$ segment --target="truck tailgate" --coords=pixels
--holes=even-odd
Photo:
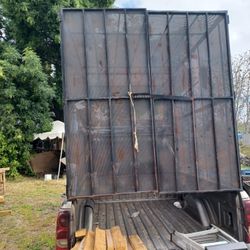
[[[95,203],[94,212],[94,227],[98,226],[103,229],[112,227],[119,224],[124,235],[131,235],[138,234],[148,249],[179,249],[174,243],[170,241],[172,233],[176,230],[183,233],[189,233],[202,230],[202,226],[192,218],[183,210],[174,206],[174,200],[159,200],[125,201],[99,201]]]

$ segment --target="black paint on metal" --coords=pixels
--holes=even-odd
[[[217,149],[216,132],[215,124],[214,109],[214,101],[213,97],[214,95],[212,77],[211,63],[210,48],[209,30],[208,25],[208,15],[206,12],[206,36],[207,40],[208,58],[208,63],[209,69],[208,67],[209,73],[209,79],[211,95],[212,99],[211,98],[212,116],[212,126],[213,132],[214,148],[216,167],[217,177],[216,175],[217,181],[217,186],[219,190],[221,187],[220,179],[220,175],[218,159]]]
[[[177,174],[178,158],[176,153],[177,149],[176,140],[175,121],[175,101],[173,98],[171,101],[171,109],[172,121],[172,125],[173,131],[172,129],[173,135],[173,142],[174,160],[174,174],[175,186],[175,190],[178,191],[178,181]],[[171,51],[170,34],[170,30],[169,26],[171,18],[169,13],[166,13],[167,19],[167,41],[167,49],[169,57],[169,69],[170,95],[173,96],[173,92],[172,75],[171,56]]]
[[[164,95],[160,95],[152,94],[152,96],[148,95],[150,94],[140,93],[134,93],[133,95],[133,99],[148,99],[152,98],[154,101],[157,100],[163,100],[176,101],[191,102],[192,100],[196,101],[197,100],[231,100],[235,99],[231,96],[229,97],[224,97],[220,96],[216,97],[192,97],[180,96]],[[79,98],[71,98],[65,99],[65,102],[75,102],[85,100],[95,101],[100,100],[104,100],[108,101],[109,99],[109,97],[83,97]],[[129,97],[127,96],[121,96],[117,97],[115,96],[111,96],[111,100],[129,100]]]
[[[150,55],[151,57],[150,49],[150,45],[148,29],[149,29],[148,18],[148,12],[145,10],[144,16],[145,20],[145,30],[146,48],[147,68],[148,81],[148,85],[150,98],[150,107],[151,121],[152,135],[152,139],[153,159],[154,165],[155,185],[155,190],[158,190],[159,192],[159,176],[158,178],[159,173],[156,154],[156,141],[155,136],[156,138],[155,125],[155,118],[154,103],[152,86],[152,82],[151,65],[151,60]]]
[[[230,86],[231,104],[231,110],[233,119],[234,139],[235,144],[236,148],[237,164],[239,167],[240,165],[240,158],[239,145],[237,133],[237,127],[235,111],[235,101],[233,85],[232,66],[231,60],[231,56],[229,40],[229,31],[228,27],[229,21],[229,17],[226,13],[226,17],[224,21],[225,27],[226,36],[227,56],[228,61],[229,77]],[[241,170],[242,169],[238,168],[238,179],[240,188],[242,188],[241,175]]]
[[[70,136],[70,124],[68,120],[70,116],[70,112],[69,105],[82,101],[86,101],[87,111],[85,119],[87,126],[86,130],[87,138],[86,144],[89,153],[88,158],[88,164],[89,174],[91,189],[90,193],[85,192],[80,186],[70,179],[77,175],[83,166],[76,166],[76,169],[68,169],[68,176],[69,178],[67,191],[69,198],[80,197],[97,197],[110,195],[132,193],[124,188],[118,192],[117,183],[119,178],[117,175],[116,162],[119,166],[119,161],[116,157],[115,126],[113,110],[117,101],[122,100],[130,107],[129,122],[131,127],[126,127],[126,132],[131,132],[131,148],[127,148],[126,152],[131,153],[131,171],[133,168],[134,189],[136,193],[144,193],[139,182],[141,177],[144,163],[138,158],[138,154],[134,148],[135,141],[134,134],[135,125],[133,115],[133,108],[129,96],[124,93],[116,95],[111,92],[110,77],[110,62],[107,32],[107,13],[118,13],[124,16],[124,31],[120,32],[124,38],[125,46],[124,62],[126,63],[126,68],[122,69],[126,78],[129,93],[131,91],[133,100],[144,100],[150,103],[148,112],[150,117],[150,140],[152,143],[152,154],[154,174],[150,177],[155,184],[152,189],[145,192],[168,193],[186,193],[191,192],[195,193],[231,190],[239,190],[240,186],[240,179],[235,180],[235,175],[230,176],[234,183],[233,187],[225,186],[221,180],[224,176],[220,169],[225,172],[227,166],[219,161],[218,157],[221,153],[218,149],[222,142],[218,141],[217,136],[218,116],[215,117],[215,104],[220,100],[224,105],[230,101],[230,109],[232,112],[232,117],[233,124],[228,124],[233,127],[233,132],[235,136],[234,141],[236,148],[237,166],[232,166],[231,169],[236,168],[239,170],[239,154],[237,144],[236,129],[233,98],[232,77],[227,23],[226,12],[171,12],[162,11],[156,12],[143,9],[104,9],[106,10],[95,9],[87,10],[76,10],[82,13],[83,30],[78,35],[83,32],[83,45],[75,44],[76,49],[83,50],[83,56],[85,65],[82,68],[87,95],[81,94],[73,96],[67,93],[68,89],[73,88],[72,81],[75,85],[79,84],[73,78],[68,83],[68,75],[73,76],[72,71],[69,75],[71,68],[70,63],[64,55],[64,51],[68,49],[64,42],[64,36],[75,36],[68,31],[61,30],[62,40],[62,58],[64,85],[64,103],[66,130],[66,135]],[[91,103],[99,101],[106,101],[108,105],[108,115],[109,124],[105,132],[110,134],[110,144],[106,147],[110,147],[111,159],[109,159],[112,169],[112,173],[113,187],[109,186],[113,193],[103,193],[99,192],[100,188],[94,180],[95,175],[104,178],[106,173],[98,174],[99,169],[95,169],[93,155],[93,127],[97,125],[91,123]],[[196,137],[197,130],[195,104],[196,101],[209,101],[211,106],[211,137],[213,137],[214,145],[211,149],[214,153],[216,171],[214,179],[214,184],[218,187],[214,190],[202,189],[199,182],[200,167],[197,162],[197,143],[200,139]],[[161,35],[166,37],[168,58],[166,59],[169,63],[168,68],[169,73],[168,80],[162,88],[170,87],[170,94],[154,93],[153,87],[151,50],[150,46],[152,37],[149,31],[151,27],[149,16],[160,14],[166,16],[166,29]],[[204,35],[195,43],[194,47],[199,47],[202,42],[206,39],[207,52],[208,58],[208,71],[210,94],[209,96],[201,96],[194,94],[194,86],[192,72],[192,65],[191,54],[195,48],[191,47],[190,38],[190,27],[195,24],[196,17],[191,23],[189,17],[191,14],[199,15],[203,14],[205,17],[205,23],[206,29]],[[216,28],[219,23],[217,19],[212,19],[215,23],[209,23],[207,18],[211,15],[220,15],[224,18],[226,37],[221,36],[221,40],[226,39],[226,48],[228,68],[229,67],[230,95],[224,94],[217,96],[214,92],[217,85],[213,83],[210,34]],[[187,42],[186,47],[188,52],[184,60],[188,60],[188,76],[191,96],[181,96],[175,95],[173,83],[173,75],[176,70],[184,70],[177,67],[184,67],[178,62],[174,62],[171,49],[176,49],[177,44],[172,43],[169,25],[174,15],[181,15],[186,18],[187,24],[186,28]],[[165,179],[170,181],[174,190],[161,189],[159,163],[159,149],[157,144],[156,117],[156,111],[155,103],[160,100],[165,101],[166,105],[171,104],[169,107],[170,132],[173,139],[171,146],[173,150],[174,158],[173,162],[167,157],[163,157],[166,163],[163,167],[168,168],[169,164],[174,164],[173,168],[172,179],[164,175]],[[132,82],[132,75],[130,62],[132,55],[129,47],[131,40],[128,41],[129,33],[135,22],[142,19],[136,19],[137,14],[144,16],[144,29],[143,33],[145,36],[146,71],[142,73],[147,76],[148,91],[140,93],[133,93]],[[104,37],[105,55],[102,59],[106,60],[107,95],[105,94],[96,97],[90,96],[90,90],[98,86],[89,86],[90,82],[89,77],[89,52],[86,47],[86,33],[91,34],[103,34]],[[193,154],[187,151],[190,157],[194,157],[195,168],[195,176],[190,177],[186,182],[186,190],[180,189],[183,179],[179,176],[182,174],[179,168],[180,161],[183,161],[182,154],[178,151],[183,139],[179,134],[179,129],[177,126],[183,118],[185,114],[185,110],[178,110],[178,105],[185,102],[191,107],[191,118],[192,124],[186,125],[192,128],[193,137],[192,141]],[[104,32],[97,31],[93,32],[90,27],[86,27],[85,16],[85,12],[89,12],[102,15],[104,27]],[[74,15],[75,9],[66,9],[62,11],[62,27],[66,21],[63,17],[65,11]],[[80,150],[67,145],[67,151],[69,162],[71,159],[72,150]],[[139,79],[133,80],[133,87],[140,83],[145,79],[139,75]],[[176,34],[178,37],[178,25],[183,28],[183,23],[177,23],[175,27]],[[195,189],[187,187],[196,182]],[[183,83],[186,87],[188,83],[185,78]],[[227,152],[234,157],[235,152]],[[67,18],[67,22],[75,22]],[[181,127],[182,134],[186,131]],[[138,160],[140,160],[140,169],[138,169],[139,165]],[[231,122],[230,118],[225,122]],[[190,137],[187,141],[191,142]]]
[[[134,127],[133,109],[131,103],[130,104],[130,109],[131,127],[132,145],[133,157],[134,175],[135,191],[138,191],[139,189],[138,169],[138,163],[137,154],[134,148],[135,142],[134,133],[135,125]],[[127,91],[132,92],[131,78],[130,71],[129,52],[128,41],[127,22],[127,11],[128,10],[124,9],[125,31],[125,49],[126,53],[127,69],[127,77],[129,89],[129,90]],[[127,98],[129,98],[128,96]],[[132,96],[133,98],[133,95]]]
[[[87,100],[87,117],[88,137],[89,156],[89,171],[90,175],[91,191],[93,195],[95,192],[95,186],[94,181],[92,177],[92,175],[94,171],[93,164],[93,155],[92,146],[91,127],[91,119],[90,104],[89,93],[88,74],[88,63],[86,47],[85,30],[85,10],[82,10],[83,26],[83,33],[84,45],[83,43],[84,48],[84,52],[85,70],[85,80],[86,84]]]
[[[186,14],[187,28],[186,33],[187,31],[187,44],[188,62],[189,66],[188,70],[190,86],[191,98],[191,109],[192,123],[193,141],[194,160],[195,167],[196,179],[196,187],[198,191],[199,189],[199,173],[197,159],[197,154],[196,135],[196,128],[195,116],[194,107],[195,103],[194,98],[193,85],[192,72],[191,67],[192,69],[191,61],[191,57],[190,38],[190,32],[189,15],[187,12]]]
[[[113,189],[115,194],[117,191],[116,169],[115,162],[114,143],[114,132],[112,118],[112,102],[111,98],[112,94],[111,93],[110,82],[109,73],[110,75],[109,68],[109,59],[107,41],[106,20],[106,12],[104,8],[103,13],[103,19],[104,31],[105,49],[105,53],[107,70],[107,74],[108,90],[108,96],[109,116],[110,135],[111,156],[112,173],[113,181]]]

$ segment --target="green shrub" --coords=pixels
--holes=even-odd
[[[27,162],[29,158],[31,143],[33,139],[33,134],[39,132],[45,131],[51,129],[51,121],[50,104],[54,94],[53,88],[48,85],[46,75],[43,71],[39,57],[30,49],[26,48],[22,54],[16,50],[13,46],[2,42],[0,45],[0,117],[0,167],[10,167],[9,175],[14,178],[20,172],[26,174],[30,172]]]

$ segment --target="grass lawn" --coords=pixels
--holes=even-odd
[[[248,157],[250,157],[250,146],[242,145],[240,147],[240,152],[244,155]]]
[[[5,204],[0,204],[0,210],[7,209],[12,209],[12,214],[8,216],[0,217],[0,249],[7,249],[11,250],[22,249],[40,250],[47,249],[55,249],[55,225],[57,212],[62,201],[61,194],[65,192],[65,180],[59,180],[45,181],[34,178],[21,177],[14,181],[7,181],[6,185]]]
[[[240,153],[248,157],[250,157],[250,146],[242,145],[240,145]],[[248,166],[241,164],[241,170],[249,170],[250,168],[250,166]]]

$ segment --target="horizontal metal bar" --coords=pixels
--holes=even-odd
[[[228,11],[227,10],[209,11],[211,10],[205,11],[184,11],[168,10],[164,11],[158,10],[146,10],[146,8],[85,8],[84,9],[85,12],[102,11],[105,9],[106,12],[117,12],[118,11],[122,13],[125,9],[127,11],[125,12],[132,11],[130,12],[147,11],[149,15],[150,14],[154,15],[155,14],[164,14],[162,15],[171,14],[181,14],[186,15],[187,13],[190,14],[209,14],[213,15],[215,14],[219,15],[224,15],[228,13]],[[62,8],[62,11],[82,11],[83,9],[83,8]]]
[[[148,10],[148,13],[151,14],[164,14],[162,15],[171,14],[184,14],[182,15],[191,14],[202,14],[200,15],[205,14],[203,15],[208,14],[219,14],[224,15],[228,13],[228,11],[226,10],[211,11],[207,10],[209,11],[182,11],[170,10],[162,11],[152,10]]]
[[[151,194],[156,195],[160,193],[156,190],[151,190],[153,191],[144,191],[128,192],[124,192],[112,194],[106,194],[90,195],[76,196],[72,196],[68,198],[69,201],[81,199],[91,198],[92,199],[96,199],[108,197],[112,198],[113,197],[121,195],[131,195],[135,194],[133,195],[140,194]]]
[[[115,35],[117,36],[122,35],[120,36],[124,35],[123,36],[127,35],[128,36],[133,35],[131,36],[140,35],[144,35],[147,33],[143,32],[126,32],[128,33],[124,32],[107,32],[106,34],[108,35]],[[89,35],[105,35],[105,34],[105,33],[100,31],[98,32],[87,32],[84,34]],[[173,35],[181,35],[181,33],[173,33]],[[115,68],[117,67],[113,67],[111,68]]]
[[[117,32],[108,32],[104,33],[104,32],[99,31],[97,32],[85,32],[86,35],[105,35],[105,34],[109,35],[113,35],[120,36],[125,35],[129,36],[131,35],[133,36],[138,35],[142,35],[147,33],[145,32],[128,32],[126,33],[121,31]],[[160,33],[152,33],[151,32],[150,37],[157,36],[162,36],[163,34],[167,34],[166,30]],[[183,36],[183,33],[177,32],[171,32],[171,36]],[[195,35],[200,36],[200,35],[207,36],[203,34],[205,33],[204,32],[198,32],[194,33],[190,33],[191,35]],[[112,68],[118,68],[113,66]],[[210,33],[212,30],[213,29],[210,29]],[[214,25],[215,27],[217,26],[215,25]],[[199,42],[195,43],[198,44],[198,43]]]
[[[232,192],[239,192],[243,190],[241,189],[221,189],[217,190],[194,190],[177,191],[161,192],[156,191],[158,190],[146,191],[129,192],[110,194],[102,194],[94,195],[72,196],[67,199],[70,201],[82,199],[87,199],[89,198],[94,199],[98,199],[108,197],[112,198],[121,195],[127,195],[146,194],[152,194],[156,196],[156,197],[160,195],[170,195],[181,194],[200,193],[198,194],[207,193],[213,193]]]
[[[167,100],[184,101],[188,101],[210,100],[233,100],[233,96],[223,97],[194,97],[174,96],[157,95],[139,94],[134,93],[133,95],[133,99],[149,99],[151,98],[155,100]],[[96,101],[100,100],[107,101],[111,99],[112,100],[129,100],[129,97],[127,96],[112,96],[108,97],[95,97],[91,98],[85,97],[74,98],[66,99],[67,102],[82,101]]]
[[[118,203],[131,202],[135,202],[152,201],[163,201],[171,199],[172,201],[173,197],[155,197],[153,198],[141,198],[125,199],[109,200],[100,200],[95,201],[95,205],[96,203],[99,204],[109,204]]]
[[[133,12],[142,11],[142,12],[146,10],[146,8],[62,8],[63,12],[64,10],[69,11],[80,11],[84,10],[86,12],[101,11],[105,10],[105,12],[116,12],[117,14],[117,11],[122,12],[120,13],[124,12],[124,10]],[[144,14],[143,12],[142,14]]]

